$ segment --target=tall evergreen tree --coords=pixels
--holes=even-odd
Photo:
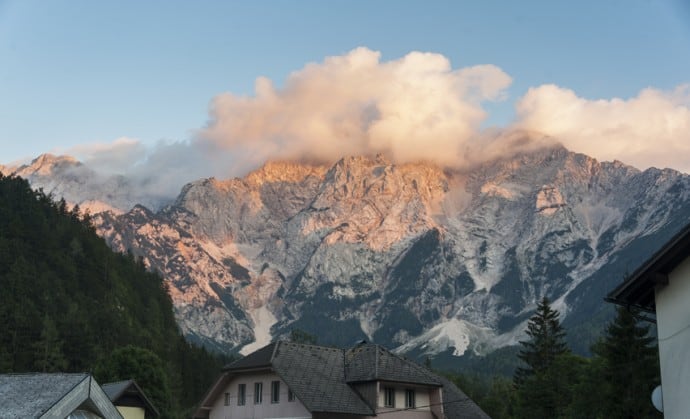
[[[557,356],[570,352],[565,342],[565,332],[560,323],[559,312],[551,308],[549,301],[545,296],[537,307],[537,311],[529,320],[526,333],[529,339],[519,342],[522,347],[518,355],[519,359],[523,361],[526,366],[517,368],[514,377],[514,382],[518,387],[527,378],[544,371],[553,363]]]
[[[598,391],[605,393],[605,412],[608,417],[626,418],[661,417],[651,404],[650,395],[655,386],[660,383],[659,371],[658,351],[654,336],[650,336],[650,325],[641,325],[635,317],[636,313],[623,307],[619,307],[615,318],[606,330],[604,338],[593,347],[593,353],[603,359],[603,385]]]

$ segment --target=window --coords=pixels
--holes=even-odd
[[[395,389],[391,387],[384,387],[383,392],[384,390],[384,407],[391,407],[391,408],[395,407]]]
[[[262,389],[263,387],[261,382],[257,382],[254,386],[254,403],[257,404],[261,404],[262,402]]]
[[[271,384],[271,403],[279,403],[280,399],[280,394],[279,396],[280,390],[280,381],[272,381]]]
[[[287,398],[288,402],[292,402],[296,399],[295,398],[294,394],[291,389],[288,389],[288,393]]]
[[[241,406],[245,405],[246,397],[246,384],[239,384],[238,387],[238,405]]]
[[[413,389],[406,389],[405,392],[405,408],[414,408],[416,407],[415,394],[415,390]]]
[[[230,394],[226,392],[224,395],[224,406],[229,406]]]

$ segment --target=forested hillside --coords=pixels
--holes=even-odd
[[[145,374],[153,374],[162,384],[157,388],[146,388],[146,383],[140,383],[146,392],[151,394],[166,417],[180,417],[198,401],[219,370],[223,361],[186,342],[179,331],[174,318],[172,304],[161,277],[146,270],[144,265],[129,255],[114,253],[95,232],[88,216],[80,214],[78,207],[69,210],[63,200],[55,204],[45,193],[32,191],[27,182],[21,178],[0,176],[0,323],[3,329],[0,335],[0,372],[57,371],[95,371],[99,381],[131,378],[146,381]],[[125,353],[142,354],[160,362],[146,362],[145,368],[158,368],[160,371],[123,371],[121,359],[124,347],[130,348]]]

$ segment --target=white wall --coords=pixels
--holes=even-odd
[[[234,377],[222,392],[214,403],[209,418],[213,419],[246,418],[311,418],[311,415],[296,397],[293,402],[288,402],[288,387],[276,374],[264,373],[259,374],[255,373]],[[280,381],[280,398],[279,403],[271,403],[271,381]],[[254,385],[257,381],[263,383],[262,404],[254,404]],[[239,383],[244,383],[246,387],[246,397],[244,406],[238,406],[237,392]],[[229,406],[224,405],[225,393],[230,393]]]
[[[686,258],[669,276],[669,284],[656,288],[656,307],[664,410],[664,417],[672,419],[678,418],[687,419],[690,411],[690,258]]]
[[[399,411],[394,416],[397,418],[413,419],[422,418],[433,418],[430,406],[430,392],[433,391],[439,392],[438,388],[416,387],[393,383],[388,383],[380,382],[379,387],[377,413],[392,411]],[[415,399],[417,408],[403,411],[398,410],[405,409],[405,389],[410,388],[415,389]],[[395,408],[388,408],[384,407],[385,388],[390,387],[395,388]],[[386,414],[386,417],[394,415],[391,414]]]

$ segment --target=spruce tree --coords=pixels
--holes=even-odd
[[[570,352],[565,342],[565,332],[559,321],[559,312],[551,308],[549,301],[545,296],[538,306],[536,312],[529,320],[526,333],[529,336],[527,340],[519,342],[522,347],[517,357],[527,366],[517,368],[514,377],[515,385],[520,386],[528,378],[538,373],[545,372],[558,356]]]
[[[605,337],[593,347],[593,352],[603,360],[603,382],[600,391],[605,393],[605,408],[607,416],[623,418],[662,417],[651,404],[650,397],[652,390],[660,383],[659,372],[658,351],[654,336],[650,336],[650,325],[641,325],[635,317],[635,312],[619,306],[615,320],[607,327]]]

